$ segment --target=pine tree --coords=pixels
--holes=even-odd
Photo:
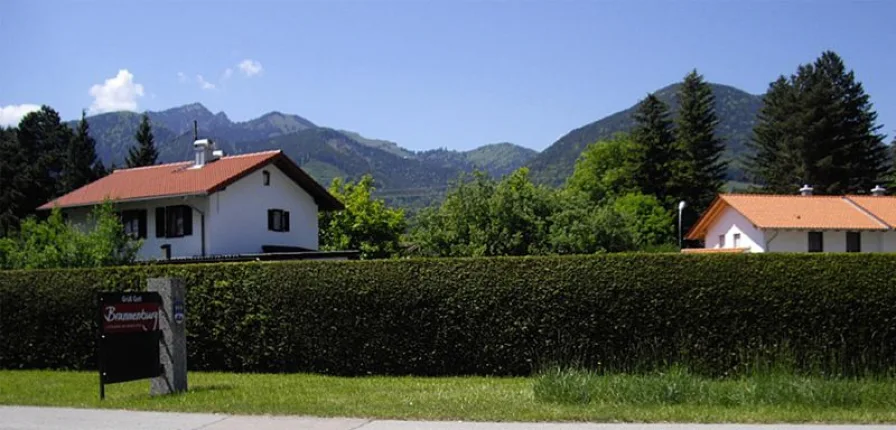
[[[702,76],[694,70],[684,78],[677,95],[679,107],[675,130],[676,147],[680,158],[679,166],[673,170],[677,177],[673,181],[682,199],[686,201],[690,212],[700,214],[708,207],[724,184],[727,167],[727,162],[722,159],[725,146],[723,141],[716,136],[715,129],[719,121],[715,112],[715,99],[709,84],[704,81]]]
[[[16,215],[19,220],[33,213],[37,207],[59,196],[60,186],[66,150],[73,135],[72,130],[60,120],[59,114],[48,106],[43,106],[40,110],[27,114],[20,122],[16,135],[23,165],[17,167],[18,174],[22,175],[26,185],[22,192],[22,198],[17,202]]]
[[[155,165],[159,154],[155,148],[151,125],[147,114],[143,113],[142,119],[135,137],[137,141],[137,145],[129,149],[129,153],[126,162],[128,168]]]
[[[876,116],[868,97],[852,71],[847,71],[838,54],[827,51],[812,64],[801,65],[789,79],[782,77],[770,85],[756,126],[752,145],[756,152],[748,162],[748,169],[767,191],[792,194],[802,184],[810,184],[819,194],[866,193],[877,184],[886,180],[890,175],[892,158],[875,124]]]
[[[650,94],[639,104],[634,116],[636,125],[632,133],[633,146],[627,161],[627,167],[631,175],[633,183],[643,194],[656,196],[659,201],[665,204],[672,204],[678,197],[673,189],[672,181],[678,158],[674,145],[674,137],[668,107],[654,95]]]
[[[27,178],[22,169],[27,168],[27,162],[17,140],[17,130],[13,128],[6,128],[0,127],[0,237],[7,236],[15,231],[21,220],[23,199],[27,186]]]
[[[800,114],[796,90],[784,76],[780,76],[777,80],[771,83],[764,97],[764,102],[753,131],[753,138],[749,144],[752,154],[747,160],[747,167],[752,179],[763,186],[763,191],[774,193],[793,193],[805,175],[800,153],[797,149],[796,135]]]
[[[94,139],[89,134],[89,125],[86,119],[86,113],[82,110],[82,116],[77,129],[67,148],[63,175],[60,181],[61,187],[60,193],[64,194],[88,184],[98,178],[98,170],[103,165],[97,158]]]

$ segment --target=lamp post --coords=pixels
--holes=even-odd
[[[678,205],[678,235],[679,249],[682,250],[682,212],[686,206],[686,202],[682,200]]]

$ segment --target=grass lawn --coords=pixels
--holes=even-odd
[[[632,394],[641,390],[629,386],[627,395],[616,389],[628,383],[615,378],[607,387],[598,389],[584,401],[564,401],[562,395],[551,401],[550,395],[568,391],[569,381],[562,378],[509,378],[453,377],[449,378],[383,377],[344,378],[304,374],[234,374],[193,372],[189,374],[190,392],[175,396],[150,397],[148,380],[106,386],[106,401],[98,400],[98,376],[93,372],[27,371],[0,371],[0,405],[31,405],[246,414],[282,414],[407,419],[512,421],[667,421],[712,422],[844,422],[866,423],[896,422],[895,399],[870,399],[878,395],[888,395],[896,384],[894,380],[866,381],[845,388],[863,391],[856,401],[825,402],[830,396],[820,395],[821,405],[813,405],[811,395],[806,402],[787,402],[774,404],[726,402],[688,401],[686,397],[672,397],[676,404]],[[547,396],[548,400],[536,400],[534,393],[536,385],[540,386],[540,398]],[[813,382],[795,381],[796,388]],[[822,393],[830,390],[819,384]],[[739,390],[729,387],[726,392]],[[639,385],[645,381],[634,379]]]

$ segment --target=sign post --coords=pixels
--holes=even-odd
[[[150,394],[155,395],[175,393],[187,390],[187,359],[185,321],[186,317],[185,304],[185,286],[183,280],[171,278],[152,278],[147,280],[147,289],[160,295],[161,303],[159,323],[161,347],[156,355],[162,367],[162,372],[154,376],[151,380]]]
[[[155,292],[142,292],[138,293],[100,293],[98,298],[99,308],[99,353],[100,399],[105,398],[105,385],[108,384],[155,377],[161,373],[159,343],[161,337],[160,324],[161,296]]]

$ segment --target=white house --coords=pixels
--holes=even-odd
[[[195,160],[191,161],[120,170],[47,203],[39,208],[44,210],[59,207],[72,223],[85,223],[92,208],[110,199],[119,211],[126,231],[144,241],[137,257],[142,260],[295,251],[314,251],[318,249],[318,211],[340,210],[344,208],[340,202],[279,150],[229,156],[215,150],[213,141],[202,139],[194,142]]]
[[[801,189],[801,195],[767,195],[723,194],[719,195],[688,233],[687,240],[704,240],[705,248],[683,251],[688,252],[896,252],[896,197],[884,197],[884,188],[876,187],[870,195],[814,196],[810,187],[806,186]]]

